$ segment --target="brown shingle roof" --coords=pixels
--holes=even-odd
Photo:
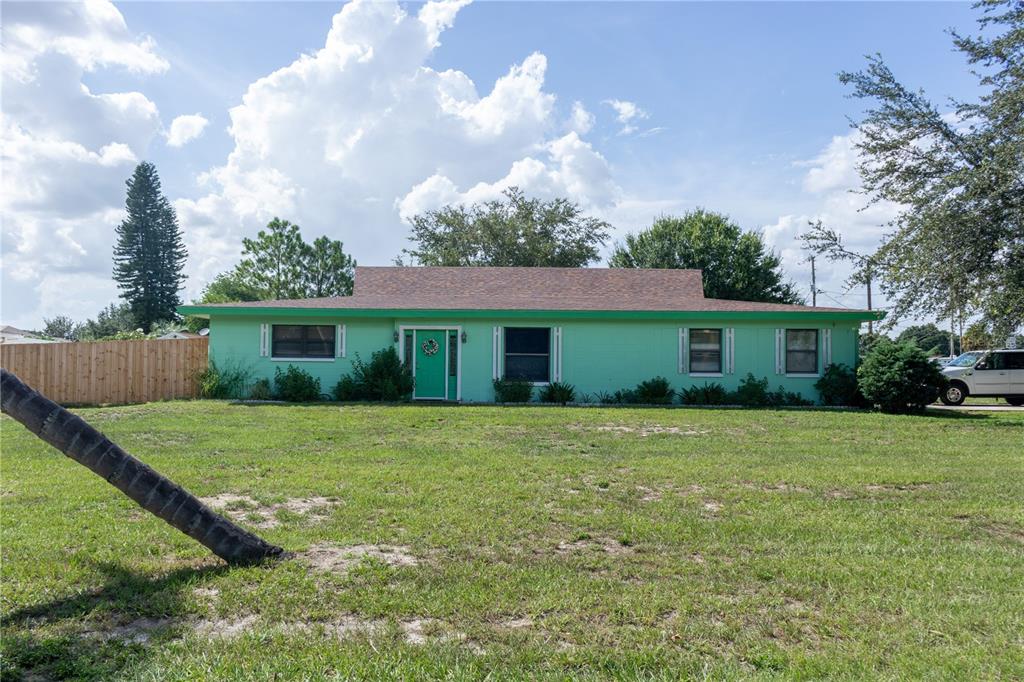
[[[202,307],[315,308],[338,309],[482,310],[625,311],[728,311],[735,312],[850,311],[845,309],[710,299],[704,298],[700,271],[664,269],[459,267],[360,267],[356,267],[354,296],[207,305]]]

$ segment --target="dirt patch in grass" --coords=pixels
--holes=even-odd
[[[322,543],[312,546],[304,552],[299,553],[297,557],[315,569],[320,571],[343,574],[365,559],[373,559],[381,561],[390,566],[398,567],[418,565],[419,561],[411,552],[410,548],[405,546],[377,545],[364,544],[360,545],[344,546],[333,543]]]
[[[931,488],[933,484],[927,483],[914,483],[910,484],[871,484],[865,485],[865,490],[872,492],[902,492],[913,491]]]
[[[558,544],[554,553],[561,555],[570,555],[590,551],[601,552],[612,555],[625,555],[634,553],[635,549],[631,544],[605,536],[586,536],[570,541],[564,541]]]
[[[1024,544],[1024,530],[1020,527],[1005,523],[991,523],[980,526],[983,531],[999,539],[1017,543]]]
[[[709,433],[705,430],[698,430],[687,427],[658,425],[654,424],[628,425],[616,424],[607,424],[589,428],[594,431],[634,435],[641,437],[645,437],[663,434],[685,436],[699,436]]]
[[[711,515],[715,515],[725,507],[721,503],[715,500],[709,500],[704,501],[702,506],[705,512]]]
[[[102,626],[88,629],[82,633],[83,637],[109,641],[115,640],[126,643],[144,644],[148,642],[152,635],[176,624],[175,620],[168,618],[154,618],[142,617],[123,624]]]
[[[746,488],[766,492],[779,492],[808,493],[812,490],[804,486],[783,482],[771,484],[759,484],[751,482],[745,482],[741,484]]]
[[[301,516],[306,522],[321,523],[328,519],[332,509],[342,503],[336,498],[316,496],[305,498],[292,498],[280,503],[262,504],[250,496],[231,493],[223,493],[214,496],[199,498],[203,503],[215,510],[228,516],[236,521],[264,529],[274,528],[280,525],[280,512]]]

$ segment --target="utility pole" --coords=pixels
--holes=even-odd
[[[816,298],[817,294],[816,281],[815,256],[810,256],[811,272],[811,283],[812,303],[812,307],[816,307]]]
[[[872,311],[872,273],[869,266],[869,268],[865,269],[866,286],[867,298],[867,308],[869,312]],[[873,320],[869,317],[868,323],[869,335],[873,334]]]

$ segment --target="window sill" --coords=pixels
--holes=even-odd
[[[702,378],[722,377],[725,375],[721,372],[713,373],[691,372],[688,376]]]
[[[784,376],[788,378],[820,378],[821,374],[816,372],[814,373],[786,373]]]
[[[317,358],[295,357],[271,357],[270,360],[274,362],[333,362],[338,358]]]

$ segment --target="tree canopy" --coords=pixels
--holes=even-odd
[[[117,241],[114,250],[114,278],[122,292],[121,296],[129,305],[136,322],[146,331],[159,322],[176,319],[176,308],[181,302],[179,292],[185,277],[183,269],[187,254],[173,207],[161,191],[161,185],[155,166],[147,161],[138,164],[131,178],[127,181],[126,218],[116,227]]]
[[[289,299],[352,295],[355,260],[343,251],[343,243],[321,235],[311,245],[303,240],[299,226],[276,217],[253,239],[243,238],[243,258],[233,271],[221,275],[207,286],[202,302],[231,302],[223,300],[206,300],[207,295],[217,298],[229,298],[233,301],[276,299]]]
[[[929,323],[928,324],[912,326],[905,329],[895,338],[897,343],[910,342],[914,344],[924,352],[947,356],[959,354],[960,350],[958,340],[952,352],[950,350],[950,332],[939,329],[935,324]]]
[[[527,197],[515,186],[503,192],[505,198],[467,206],[449,206],[412,217],[411,241],[415,243],[415,248],[402,250],[414,263],[431,266],[451,266],[584,267],[598,259],[598,249],[608,238],[610,224],[584,214],[580,206],[562,197],[547,201]]]
[[[711,298],[765,302],[798,303],[804,302],[792,282],[787,281],[781,266],[781,258],[766,246],[760,233],[744,231],[723,214],[698,209],[679,216],[663,216],[656,219],[650,228],[626,237],[624,243],[616,245],[609,262],[610,267],[644,268],[694,268],[703,270],[704,295]]]
[[[912,315],[963,318],[976,304],[1001,330],[1009,330],[1024,322],[1024,75],[1024,4],[1017,0],[985,0],[974,5],[982,11],[978,28],[987,34],[969,38],[952,31],[953,45],[964,57],[978,83],[980,94],[974,101],[950,100],[947,106],[937,105],[921,91],[902,85],[879,54],[869,58],[865,71],[840,73],[840,82],[852,86],[852,96],[871,102],[858,128],[859,171],[864,189],[872,201],[887,200],[903,207],[879,253],[883,289],[893,306],[890,316],[893,320]]]

